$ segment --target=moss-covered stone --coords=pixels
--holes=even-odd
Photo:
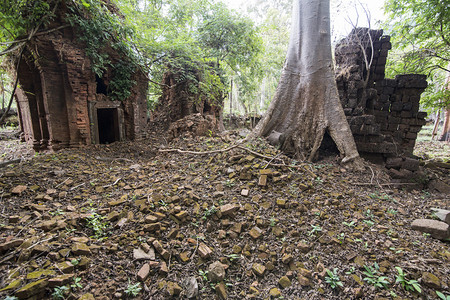
[[[47,279],[42,279],[37,281],[29,283],[16,292],[16,296],[20,299],[25,299],[39,294],[44,293],[46,287],[47,287],[48,283]]]

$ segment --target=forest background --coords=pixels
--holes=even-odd
[[[88,50],[97,73],[101,73],[107,63],[107,58],[102,56],[101,48],[111,36],[134,57],[134,61],[147,73],[151,83],[149,88],[148,101],[149,109],[154,107],[162,93],[161,84],[163,74],[168,71],[181,74],[180,80],[189,80],[189,94],[196,99],[206,97],[212,100],[224,101],[224,113],[250,114],[264,112],[274,95],[285,58],[289,37],[292,0],[258,0],[245,2],[233,0],[227,2],[203,0],[111,0],[119,9],[113,14],[101,0],[71,0],[91,15],[89,22],[74,19],[88,41]],[[445,33],[449,32],[447,1],[389,1],[367,4],[360,1],[336,1],[331,1],[333,39],[335,44],[354,27],[383,28],[385,33],[392,36],[393,47],[388,62],[387,78],[398,74],[415,73],[428,75],[429,86],[422,97],[423,109],[434,113],[449,106],[450,98],[446,82],[449,73],[450,43]],[[0,39],[2,53],[11,48],[14,40],[28,32],[37,21],[46,22],[51,18],[49,11],[51,1],[31,1],[21,0],[12,6],[6,1],[2,1]],[[6,107],[14,82],[3,67],[0,71],[2,110]]]

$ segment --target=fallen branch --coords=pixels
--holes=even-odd
[[[123,178],[119,178],[113,183],[108,185],[104,185],[103,188],[107,188],[113,186],[119,182],[117,181],[119,181]]]
[[[76,186],[71,188],[70,191],[74,190],[79,187],[84,185],[87,183],[82,183]]]
[[[226,152],[234,148],[239,147],[239,145],[237,144],[235,145],[234,145],[224,149],[208,151],[192,151],[177,149],[160,149],[157,151],[162,152],[176,152],[185,154],[202,155],[219,153]]]
[[[375,183],[353,183],[354,185],[359,186],[382,186],[399,185],[416,185],[419,183],[389,183],[381,184]]]

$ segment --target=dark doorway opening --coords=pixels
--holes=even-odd
[[[98,94],[108,95],[107,91],[108,90],[107,86],[104,82],[102,78],[101,78],[97,75],[95,75],[96,83],[97,83],[96,92]]]
[[[98,132],[99,136],[99,144],[107,144],[115,142],[120,140],[119,127],[118,116],[118,112],[117,108],[105,108],[101,109],[97,109]]]

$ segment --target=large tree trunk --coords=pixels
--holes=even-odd
[[[324,134],[327,130],[344,158],[343,162],[359,160],[359,155],[351,132],[340,102],[337,90],[331,50],[330,21],[329,0],[294,0],[294,5],[292,29],[286,61],[276,93],[265,116],[255,129],[255,134],[261,136],[280,135],[279,142],[283,150],[294,154],[301,159],[313,160],[321,144]]]

